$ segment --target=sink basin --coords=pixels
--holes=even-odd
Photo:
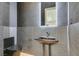
[[[42,36],[40,37],[39,38],[39,39],[43,39],[54,40],[57,38],[55,37],[50,37],[52,36],[46,37],[47,36]]]
[[[54,44],[60,41],[56,40],[56,38],[54,37],[47,37],[41,36],[43,37],[40,37],[36,40],[42,44]]]

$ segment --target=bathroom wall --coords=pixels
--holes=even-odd
[[[70,55],[73,56],[79,56],[79,26],[78,28],[79,24],[79,23],[75,23],[75,24],[70,25]]]
[[[16,45],[17,37],[17,31],[16,33],[17,29],[17,6],[16,2],[9,3],[7,2],[3,3],[1,2],[2,5],[0,6],[4,7],[2,9],[2,22],[3,26],[2,24],[3,28],[3,39],[6,38],[10,37],[14,37],[15,39],[15,43]]]
[[[28,51],[34,55],[39,55],[37,56],[42,55],[44,55],[41,53],[43,53],[42,49],[42,45],[38,42],[35,40],[33,39],[36,39],[40,37],[41,36],[46,36],[46,33],[45,32],[49,31],[50,32],[50,36],[52,36],[56,37],[57,40],[59,40],[59,43],[55,45],[52,45],[52,55],[55,56],[64,56],[68,55],[67,46],[67,32],[66,27],[52,28],[48,27],[50,28],[46,28],[34,27],[27,27],[24,29],[23,27],[21,28],[23,32],[21,32],[19,33],[25,37],[21,38],[23,37],[20,38],[25,40],[23,40],[23,47],[22,51],[27,52],[28,52]],[[48,55],[48,46],[46,46],[46,55]],[[61,54],[60,55],[60,53],[61,53]]]
[[[14,37],[15,43],[16,46],[17,42],[17,2],[10,2],[9,5],[10,3],[9,8],[9,27],[10,35],[9,33],[10,37]]]
[[[78,44],[79,46],[79,27],[78,29],[79,23],[79,2],[70,2],[69,5],[69,18],[71,26],[70,24],[70,31],[69,29],[70,33],[70,55],[73,56],[79,56],[79,51],[78,53],[79,48]]]
[[[40,17],[41,19],[40,14],[40,5],[39,7],[40,3],[35,3],[31,2],[29,3],[18,3],[18,26],[17,31],[18,45],[22,51],[26,52],[31,53],[34,55],[39,55],[37,56],[42,55],[42,51],[43,53],[42,49],[42,45],[38,42],[35,40],[33,39],[36,39],[41,36],[46,36],[46,33],[47,31],[50,32],[51,36],[52,36],[56,37],[59,41],[59,43],[53,46],[52,44],[52,55],[59,55],[57,56],[62,55],[67,55],[67,32],[66,27],[62,26],[63,27],[56,27],[58,28],[54,27],[40,27],[39,24],[40,20],[41,21]],[[46,50],[46,55],[48,55],[48,49],[46,49],[47,51]],[[47,45],[46,48],[48,47]]]
[[[4,27],[0,26],[0,56],[4,55],[3,54],[3,28]],[[0,21],[1,21],[1,20],[0,19]]]
[[[3,33],[3,38],[9,37],[9,3],[5,2],[0,2],[1,6],[0,4],[0,10],[1,8],[0,13],[1,17],[0,15],[1,22],[0,20],[1,24],[0,22],[1,25],[0,26],[4,27],[3,28],[3,32],[2,35]]]
[[[65,55],[63,56],[68,55],[67,46],[67,32],[66,27],[60,27],[56,28],[55,26],[55,28],[51,27],[53,28],[50,27],[48,28],[33,28],[32,32],[33,30],[32,35],[32,46],[29,47],[32,47],[31,50],[34,55],[44,55],[41,53],[43,53],[42,49],[42,45],[38,42],[35,40],[33,40],[41,36],[46,36],[46,33],[45,32],[49,31],[50,32],[50,36],[52,36],[56,37],[57,40],[59,40],[59,43],[55,45],[52,45],[52,50],[51,48],[52,51],[51,52],[53,56],[61,56]],[[46,46],[46,55],[48,55],[48,46]],[[60,55],[60,53],[61,53],[61,54]]]
[[[57,26],[67,26],[68,22],[67,19],[68,19],[67,15],[68,17],[68,3],[66,2],[58,2],[56,3],[56,7],[57,19]]]
[[[15,37],[17,34],[15,33],[16,29],[11,27],[11,26],[16,25],[15,22],[12,21],[16,20],[16,19],[13,19],[17,17],[13,17],[13,15],[16,16],[17,14],[13,14],[17,12],[13,12],[13,10],[15,10],[16,7],[14,6],[14,8],[13,8],[13,5],[10,4],[10,3],[7,2],[0,2],[0,54],[2,56],[3,55],[3,44],[4,43],[3,40],[4,38],[7,38],[13,36]],[[13,9],[10,9],[10,8],[13,8]],[[15,5],[15,4],[14,4]],[[13,13],[12,12],[13,12]],[[12,17],[13,17],[13,18]],[[12,22],[13,22],[13,23]]]
[[[41,7],[36,7],[39,6],[39,3],[20,3],[19,6],[20,7],[22,8],[20,9],[18,15],[19,13],[18,18],[18,35],[17,33],[18,37],[18,42],[19,46],[23,49],[21,50],[25,52],[32,53],[34,55],[42,55],[42,45],[35,40],[33,39],[36,39],[41,36],[46,36],[46,33],[44,32],[48,32],[47,31],[51,33],[51,37],[52,36],[56,37],[57,41],[58,39],[59,41],[60,42],[55,45],[52,45],[52,55],[55,56],[67,56],[68,54],[68,49],[67,34],[67,26],[55,27],[39,27],[39,21],[38,21],[40,19],[40,18],[41,17],[36,15],[40,14],[39,11],[41,10],[37,11],[35,10],[39,10],[37,9]],[[79,44],[78,40],[79,36],[77,35],[79,34],[78,31],[79,33],[78,29],[79,31],[78,26],[79,24],[75,22],[78,22],[78,3],[73,2],[75,3],[70,3],[70,8],[69,6],[70,10],[69,8],[70,13],[69,16],[70,16],[69,20],[70,18],[70,23],[75,23],[77,24],[70,25],[70,55],[79,55],[78,50],[79,46],[78,48],[78,42]],[[64,18],[61,20],[65,19],[66,23],[63,23],[62,21],[62,24],[61,23],[61,21],[59,25],[60,25],[64,24],[65,25],[67,25],[67,18],[68,17]],[[46,46],[46,55],[48,55],[48,46]],[[62,5],[64,4],[60,4],[61,7],[57,10],[59,10],[64,6]],[[66,7],[67,9],[67,5],[65,5],[66,3],[64,5],[66,6],[65,11],[67,12]],[[66,15],[67,17],[67,13],[65,15],[61,14],[64,16]],[[37,12],[35,14],[34,10],[35,11]],[[62,17],[63,16],[59,17],[62,18]],[[38,17],[38,20],[37,20],[37,17]],[[64,9],[63,10],[64,12]]]
[[[79,2],[70,2],[69,5],[69,16],[70,24],[73,24],[79,22]]]
[[[1,6],[0,4],[1,11],[0,9],[1,13],[0,12],[1,16],[2,24],[1,26],[3,27],[3,38],[8,38],[10,33],[9,32],[9,10],[10,12],[9,7],[9,3],[7,2],[0,2]],[[1,9],[1,7],[2,7],[2,8]]]
[[[0,2],[1,4],[1,8],[0,9],[2,9],[1,16],[2,14],[1,18],[2,16],[2,20],[3,26],[9,26],[9,3],[7,2],[2,3],[4,2]]]
[[[3,35],[3,38],[9,37],[9,3],[5,2],[0,2],[0,23],[1,21],[0,26],[2,26],[3,32],[2,30],[3,34],[2,32]]]
[[[41,17],[40,19],[41,15],[41,12],[40,14],[41,7],[39,2],[25,2],[21,3],[18,3],[18,27],[29,27],[27,26],[32,27],[40,26],[40,21]]]
[[[55,45],[52,45],[52,55],[57,56],[68,56],[68,49],[67,45],[68,47],[67,36],[67,26],[64,26],[60,27],[55,28],[57,29],[56,34],[56,39],[59,40],[59,43]]]
[[[40,8],[42,8],[40,7],[40,3],[37,2],[37,3],[36,2],[27,2],[26,3],[24,2],[24,3],[18,3],[18,5],[17,6],[19,7],[17,9],[18,9],[18,19],[17,20],[19,21],[17,22],[18,24],[17,25],[18,25],[18,28],[17,28],[17,39],[18,39],[18,45],[20,47],[21,50],[22,46],[23,43],[22,42],[23,40],[25,40],[25,43],[27,39],[26,47],[27,47],[27,45],[30,45],[30,43],[28,42],[30,38],[32,37],[31,34],[32,34],[32,31],[31,31],[33,27],[39,27],[40,26],[40,19],[42,18],[40,17],[41,15],[40,14],[42,14],[40,13]],[[26,30],[29,30],[29,32],[27,33],[27,31]],[[31,32],[29,33],[29,32]],[[26,29],[27,28],[27,29]],[[28,43],[28,44],[27,44]]]
[[[5,2],[0,2],[0,56],[4,55],[3,54],[3,40],[4,38],[9,37],[9,27],[8,29],[9,23],[9,3]]]

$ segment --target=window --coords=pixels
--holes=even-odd
[[[41,2],[41,26],[54,26],[52,27],[57,26],[56,21],[56,2]]]
[[[45,8],[45,26],[56,26],[56,7],[48,7],[50,8]]]

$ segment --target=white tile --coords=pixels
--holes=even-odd
[[[79,56],[79,26],[78,28],[79,24],[79,23],[77,23],[70,26],[70,50],[71,56]]]

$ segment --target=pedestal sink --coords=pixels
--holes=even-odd
[[[43,56],[45,56],[45,45],[48,45],[49,47],[49,56],[51,56],[51,45],[53,45],[59,42],[58,39],[57,41],[55,37],[48,37],[42,36],[44,37],[38,37],[40,38],[36,39],[38,42],[42,44],[43,50]]]

